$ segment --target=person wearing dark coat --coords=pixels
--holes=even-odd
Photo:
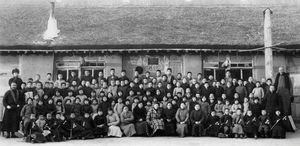
[[[201,87],[200,92],[201,95],[207,97],[205,98],[209,98],[209,96],[212,92],[213,94],[213,91],[211,87],[210,87],[208,82],[205,82],[204,86]]]
[[[256,86],[254,82],[253,83],[253,78],[251,77],[249,77],[247,84],[245,86],[247,90],[247,93],[252,93],[253,90]]]
[[[101,101],[98,108],[101,109],[102,113],[103,111],[104,116],[106,116],[109,108],[111,107],[111,101],[110,103],[105,95],[102,99],[102,103]]]
[[[289,76],[289,73],[284,72],[284,71],[283,67],[279,67],[279,72],[276,76],[274,85],[277,93],[279,94],[281,98],[280,100],[282,107],[282,111],[284,115],[291,115],[291,102],[293,102],[292,91],[292,87],[291,80]]]
[[[18,90],[17,89],[17,83],[15,82],[11,82],[10,87],[11,89],[5,92],[3,99],[3,105],[5,109],[3,119],[2,131],[6,131],[7,133],[7,138],[12,138],[16,137],[15,132],[17,132],[19,127],[19,120],[20,106],[20,102],[19,97],[20,99],[20,94]]]
[[[259,126],[258,130],[260,137],[264,138],[268,138],[269,136],[270,128],[271,120],[269,116],[267,114],[266,110],[262,110],[262,113],[260,117],[259,115],[258,122]]]
[[[229,109],[225,109],[224,114],[221,118],[220,120],[221,126],[220,134],[224,135],[224,136],[225,137],[228,138],[230,136],[231,132],[232,123],[233,119],[232,118],[230,114],[229,116]],[[219,137],[223,137],[223,136],[221,136]]]
[[[235,89],[234,85],[233,87],[231,82],[227,82],[226,85],[226,89],[225,87],[224,94],[225,92],[227,99],[231,102],[229,103],[233,103],[234,97]]]
[[[210,115],[207,120],[207,126],[204,130],[205,135],[215,137],[217,137],[219,132],[220,126],[220,120],[219,116],[217,116],[215,111],[212,111]]]
[[[85,112],[86,113],[90,114],[93,113],[93,110],[89,103],[89,101],[90,100],[86,99],[84,100],[84,104],[82,105],[80,110],[81,116],[84,116]]]
[[[47,114],[48,110],[47,109],[47,105],[46,107],[42,100],[39,100],[35,108],[36,113],[37,117],[40,115],[44,115],[45,116]]]
[[[16,68],[12,70],[13,77],[9,79],[9,83],[8,81],[9,86],[11,86],[11,83],[14,82],[18,85],[17,86],[16,89],[19,90],[21,90],[21,85],[23,82],[21,78],[19,78],[19,69]]]
[[[248,110],[246,114],[243,118],[244,121],[244,125],[243,130],[245,134],[245,137],[254,137],[255,139],[257,138],[258,130],[258,125],[257,121],[258,122],[256,117],[253,115],[251,110]]]
[[[196,109],[192,111],[190,115],[190,119],[192,126],[192,136],[202,136],[203,130],[204,122],[206,115],[202,112],[199,104],[196,104],[194,108]]]
[[[224,92],[224,88],[220,86],[220,82],[217,82],[216,85],[213,90],[214,92],[215,98],[217,99],[221,99],[221,97]]]
[[[108,131],[107,122],[106,116],[104,115],[103,111],[100,110],[102,109],[99,109],[96,115],[95,115],[93,120],[94,122],[95,127],[94,134],[96,138],[102,137],[106,136]]]
[[[252,113],[256,118],[260,116],[261,111],[263,108],[261,104],[260,105],[259,100],[256,96],[256,98],[254,98],[254,100],[253,104],[250,104],[250,109],[252,112]]]
[[[286,130],[284,126],[284,121],[287,121],[286,116],[281,115],[281,111],[278,109],[276,109],[275,114],[274,118],[273,116],[272,124],[273,124],[271,128],[271,137],[274,138],[285,138],[286,136]]]
[[[135,122],[136,135],[144,136],[148,136],[148,132],[146,118],[147,112],[142,102],[139,102],[137,106],[133,109],[134,122]]]
[[[172,107],[172,103],[168,102],[170,103],[167,103],[167,108],[163,110],[163,117],[165,125],[165,135],[168,136],[175,136],[176,134],[176,118],[175,120],[176,110]]]
[[[94,122],[92,118],[91,116],[90,118],[90,113],[84,113],[83,115],[83,119],[81,123],[81,125],[83,129],[79,136],[78,137],[84,140],[87,139],[91,139],[95,138],[94,134],[94,130],[96,127]]]
[[[274,116],[275,110],[276,108],[280,108],[281,107],[280,102],[280,96],[275,90],[275,86],[271,85],[273,86],[270,86],[269,90],[266,94],[264,98],[264,105],[266,106],[264,106],[267,112],[270,116],[272,119],[273,114]]]

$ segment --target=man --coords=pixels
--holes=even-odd
[[[74,81],[76,81],[77,85],[80,84],[80,81],[75,71],[73,71],[72,70],[71,75],[68,79],[68,82],[71,83]]]
[[[269,88],[269,90],[266,94],[264,98],[264,100],[265,108],[270,117],[273,118],[273,117],[275,113],[275,109],[277,108],[281,108],[281,106],[279,102],[281,98],[280,98],[279,94],[275,92],[275,88],[272,84]]]
[[[291,115],[291,111],[292,93],[292,88],[291,81],[289,75],[289,73],[284,72],[284,68],[283,67],[279,67],[279,72],[276,76],[275,80],[275,84],[274,85],[276,89],[276,92],[282,97],[280,103],[281,101],[282,107],[282,111],[284,115]]]
[[[115,74],[115,70],[113,67],[110,71],[110,76],[107,77],[107,81],[109,84],[109,86],[112,80],[117,80],[118,78]]]
[[[51,73],[47,73],[46,78],[45,84],[48,83],[53,82],[52,75]]]
[[[129,79],[126,74],[126,70],[122,70],[121,73],[120,81],[121,79],[121,81],[124,80],[122,81],[128,80],[129,80]]]
[[[3,128],[2,130],[7,132],[7,138],[16,138],[15,132],[19,131],[18,130],[19,122],[20,104],[21,104],[20,97],[20,93],[17,89],[17,83],[13,81],[10,85],[11,89],[7,91],[4,95],[3,100],[3,105],[5,109],[3,120]]]
[[[166,75],[167,77],[167,82],[169,83],[173,83],[173,81],[175,78],[172,74],[172,70],[173,69],[169,68],[168,67]]]
[[[253,80],[253,78],[251,75],[248,79],[248,83],[244,86],[247,88],[247,93],[250,93],[248,94],[252,93],[252,92],[256,85],[255,84]]]
[[[17,85],[17,89],[20,90],[21,90],[21,85],[23,82],[21,78],[19,78],[19,69],[16,68],[12,70],[12,73],[13,77],[9,79],[9,84],[10,86],[12,82],[15,82]]]
[[[93,78],[90,74],[90,71],[86,70],[85,69],[84,74],[81,78],[81,81],[85,80],[83,81],[89,81],[91,83]]]

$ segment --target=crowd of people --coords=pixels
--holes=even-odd
[[[290,113],[288,105],[284,102],[287,97],[283,97],[279,90],[290,89],[289,83],[285,80],[287,75],[280,69],[274,85],[272,79],[264,79],[255,82],[251,76],[246,80],[237,79],[231,76],[230,71],[226,72],[225,78],[217,82],[212,75],[205,78],[199,72],[194,79],[193,73],[189,72],[184,76],[180,73],[174,76],[171,68],[168,68],[166,74],[162,74],[161,70],[157,70],[155,75],[151,76],[149,71],[141,75],[137,70],[131,80],[127,75],[125,70],[121,70],[121,76],[116,76],[115,69],[110,69],[110,76],[104,77],[103,71],[95,78],[86,70],[80,78],[74,71],[66,81],[62,74],[58,74],[54,82],[51,73],[46,74],[46,81],[42,82],[38,73],[34,79],[30,78],[24,83],[20,77],[18,68],[12,71],[13,76],[9,81],[10,89],[5,94],[3,98],[4,113],[2,130],[5,137],[14,138],[17,131],[24,133],[24,140],[32,142],[50,142],[77,139],[90,139],[103,137],[158,136],[178,136],[182,137],[189,136],[207,136],[227,138],[233,137],[238,138],[286,138],[286,129],[284,122]]]

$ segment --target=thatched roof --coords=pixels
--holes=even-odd
[[[61,32],[59,37],[50,46],[76,46],[93,45],[97,46],[114,45],[158,45],[167,44],[176,45],[225,46],[229,47],[234,46],[263,46],[263,12],[266,7],[113,7],[111,8],[97,7],[95,8],[55,8],[55,15]],[[0,9],[0,47],[21,45],[28,46],[34,46],[38,45],[45,46],[49,46],[42,39],[42,34],[46,29],[46,25],[49,14],[49,7],[15,6],[17,7],[5,7]],[[272,17],[273,29],[273,43],[284,43],[288,45],[300,45],[300,11],[299,7],[289,7],[271,7],[273,13]]]

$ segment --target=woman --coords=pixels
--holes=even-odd
[[[181,107],[177,110],[176,114],[175,118],[176,116],[177,125],[177,130],[176,128],[177,133],[181,136],[179,137],[184,137],[188,132],[188,127],[187,123],[189,118],[189,111],[186,107],[185,103],[181,103],[180,106]]]
[[[164,123],[162,117],[162,109],[159,108],[159,104],[158,103],[154,103],[152,108],[148,111],[146,120],[150,127],[152,131],[150,135],[153,136],[154,136],[155,134],[160,135],[158,134],[164,131]]]
[[[121,137],[122,137],[122,133],[120,127],[118,126],[120,122],[120,120],[117,114],[115,112],[114,114],[112,109],[108,109],[108,115],[106,116],[108,128],[108,136]]]
[[[166,136],[174,136],[176,133],[175,128],[176,130],[176,118],[175,120],[176,110],[172,107],[172,103],[170,102],[168,102],[166,108],[167,106],[167,108],[163,110],[163,115],[165,126],[165,132]]]
[[[129,137],[137,133],[136,132],[133,122],[134,118],[134,117],[132,113],[127,106],[124,106],[123,110],[120,116],[121,120],[121,124],[120,126],[122,130],[127,137]]]
[[[136,134],[139,135],[145,136],[148,135],[147,126],[146,118],[147,112],[142,102],[139,102],[137,106],[133,109],[133,113],[135,120],[135,124]]]
[[[96,127],[95,130],[94,134],[96,138],[103,137],[107,135],[107,121],[105,116],[102,110],[100,109],[99,109],[96,115],[95,114],[93,119]]]

